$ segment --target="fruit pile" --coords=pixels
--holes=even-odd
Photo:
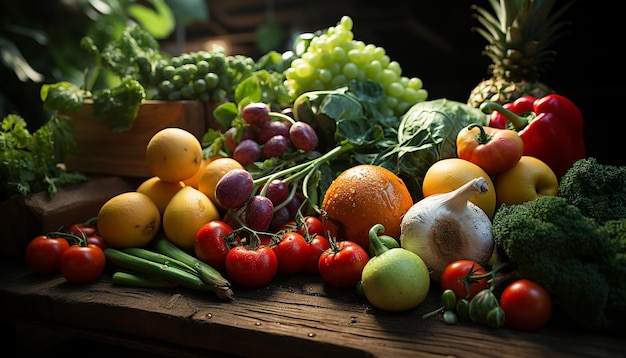
[[[168,284],[216,291],[221,298],[231,298],[230,283],[240,288],[266,286],[278,274],[318,274],[328,285],[354,289],[374,306],[387,311],[407,311],[421,304],[434,282],[441,286],[443,307],[431,315],[441,315],[446,323],[456,323],[459,317],[496,328],[507,324],[515,329],[536,330],[546,324],[552,312],[550,293],[531,280],[508,282],[500,297],[496,297],[492,279],[503,268],[497,265],[491,226],[499,209],[557,195],[561,172],[555,175],[554,164],[524,151],[530,147],[545,148],[510,127],[489,128],[489,114],[465,104],[443,100],[426,102],[427,94],[418,78],[403,78],[399,63],[390,60],[382,48],[354,40],[351,18],[345,16],[335,26],[307,38],[307,43],[285,70],[282,83],[263,70],[250,74],[253,64],[240,57],[225,58],[223,53],[195,53],[174,58],[171,63],[143,69],[163,98],[225,99],[223,91],[237,94],[237,103],[225,102],[214,111],[225,131],[209,129],[202,142],[180,128],[166,128],[155,134],[146,147],[146,160],[154,176],[145,181],[133,192],[120,194],[103,205],[97,218],[97,229],[106,245],[104,255],[117,272],[112,283],[151,287]],[[151,268],[155,262],[172,266],[157,282]],[[574,157],[554,159],[568,167],[581,156],[578,151]],[[423,176],[415,175],[414,167],[427,168]],[[547,97],[536,106],[548,104],[556,97]],[[583,135],[573,125],[572,138]],[[282,102],[285,87],[291,102]],[[543,120],[540,114],[528,122]],[[482,267],[494,266],[490,273]]]

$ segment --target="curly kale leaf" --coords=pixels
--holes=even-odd
[[[141,104],[146,97],[145,89],[138,81],[131,79],[126,79],[118,86],[113,88],[96,91],[93,96],[94,101],[93,108],[95,118],[101,120],[110,128],[115,131],[124,131],[131,128],[138,113]]]

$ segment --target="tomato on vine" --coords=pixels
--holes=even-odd
[[[306,238],[307,234],[311,237],[317,235],[325,236],[324,231],[323,225],[320,219],[315,216],[309,215],[302,218],[302,223],[297,228],[297,233],[298,233]]]
[[[70,247],[69,243],[65,238],[51,234],[51,236],[45,235],[40,235],[31,240],[28,245],[27,244],[25,262],[28,267],[35,272],[42,274],[51,274],[60,272],[61,257],[64,252]]]
[[[227,236],[233,233],[233,228],[226,222],[218,220],[213,220],[203,225],[197,232],[194,242],[194,251],[197,258],[213,267],[219,271],[224,271],[226,259],[230,246],[226,239]]]
[[[369,260],[369,255],[360,245],[354,242],[345,240],[337,242],[334,238],[330,238],[330,248],[323,252],[320,257],[318,263],[318,269],[321,276],[325,282],[332,286],[345,288],[350,287],[354,288],[361,279],[361,274],[365,265]]]
[[[485,277],[475,280],[467,280],[468,276],[484,275],[486,271],[483,266],[472,260],[457,260],[448,264],[442,273],[440,280],[440,284],[442,291],[449,289],[455,293],[457,300],[464,299],[470,300],[479,292],[487,288],[489,278]]]
[[[226,256],[225,267],[226,274],[233,282],[241,286],[248,287],[259,287],[269,283],[275,276],[277,272],[278,264],[277,258],[273,250],[268,245],[260,245],[256,247],[250,247],[243,245],[232,247]]]
[[[288,231],[283,234],[280,239],[272,248],[277,258],[278,264],[277,272],[284,274],[292,274],[302,271],[308,260],[310,253],[309,245],[303,236],[296,232]]]
[[[75,284],[85,284],[95,281],[100,278],[104,270],[106,261],[105,255],[102,249],[98,246],[94,244],[86,244],[85,246],[79,245],[72,245],[61,255],[60,269],[62,276],[69,282]]]
[[[318,264],[322,253],[330,248],[330,242],[325,236],[319,235],[314,235],[308,243],[309,247],[309,255],[303,268],[302,272],[310,274],[319,274],[319,268]]]

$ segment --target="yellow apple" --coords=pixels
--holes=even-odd
[[[494,181],[496,196],[497,208],[504,204],[508,206],[529,201],[545,196],[556,196],[558,193],[558,180],[554,172],[546,163],[539,159],[531,156],[522,156],[518,163],[512,168],[495,176]]]

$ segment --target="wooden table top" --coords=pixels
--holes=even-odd
[[[107,273],[96,283],[80,286],[69,285],[61,276],[39,277],[18,264],[0,269],[0,315],[4,321],[39,323],[53,330],[58,329],[159,354],[179,357],[209,355],[255,357],[283,354],[292,357],[318,357],[327,354],[339,354],[343,357],[381,357],[398,356],[443,357],[625,357],[626,341],[621,334],[595,334],[573,331],[553,321],[539,332],[523,332],[506,328],[494,329],[464,321],[448,326],[439,317],[423,320],[421,316],[438,308],[440,296],[435,288],[421,305],[409,312],[391,313],[377,310],[355,294],[354,290],[327,287],[318,276],[294,275],[277,277],[267,286],[257,289],[234,288],[236,298],[230,302],[221,301],[212,293],[201,293],[181,288],[169,289],[145,289],[113,285]]]

